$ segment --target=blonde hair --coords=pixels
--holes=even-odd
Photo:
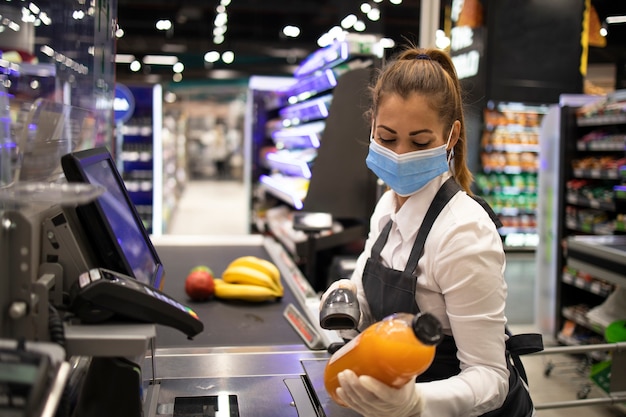
[[[467,165],[466,159],[467,149],[462,97],[460,83],[453,64],[449,56],[443,51],[436,49],[422,49],[410,45],[400,52],[381,69],[374,84],[370,89],[372,97],[372,107],[368,112],[368,116],[376,116],[379,104],[384,97],[390,95],[397,95],[405,99],[414,93],[428,98],[432,109],[437,112],[447,130],[457,120],[460,122],[460,136],[453,149],[453,166],[452,173],[458,183],[468,194],[473,195],[471,188],[473,177]],[[441,135],[447,137],[447,131]]]

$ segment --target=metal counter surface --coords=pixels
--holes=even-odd
[[[173,416],[175,400],[180,397],[199,397],[233,395],[237,398],[239,413],[232,416],[250,417],[257,416],[261,417],[304,416],[299,414],[290,391],[284,381],[291,380],[303,386],[304,369],[301,360],[319,359],[325,362],[328,353],[324,351],[306,351],[298,346],[286,347],[216,348],[202,353],[198,352],[181,355],[157,357],[155,366],[159,387],[159,396],[156,415]],[[312,401],[309,397],[300,405],[305,408],[311,407]]]
[[[221,397],[222,399],[234,396],[237,401],[237,412],[221,414],[227,417],[358,417],[358,413],[338,405],[331,400],[324,388],[323,377],[326,362],[329,356],[326,351],[300,351],[298,347],[265,348],[256,347],[250,348],[212,349],[204,353],[197,352],[182,356],[178,355],[167,362],[168,368],[156,367],[158,374],[170,374],[174,377],[158,379],[159,397],[155,416],[173,416],[175,402],[180,398],[204,399]],[[187,374],[186,378],[176,378],[177,374]]]

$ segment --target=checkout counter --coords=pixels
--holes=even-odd
[[[172,416],[261,417],[352,416],[356,414],[331,402],[322,384],[329,344],[341,341],[335,332],[322,329],[319,324],[319,297],[282,246],[272,238],[260,235],[212,237],[182,236],[163,236],[150,239],[128,197],[111,155],[103,148],[63,156],[64,181],[44,182],[16,182],[0,189],[0,348],[5,347],[15,356],[0,356],[0,371],[14,368],[14,358],[36,356],[42,371],[27,382],[8,372],[0,372],[0,382],[20,403],[8,404],[11,415],[29,417]],[[273,262],[280,271],[285,294],[279,301],[258,303],[213,299],[202,303],[189,301],[183,286],[189,270],[198,265],[208,265],[219,275],[234,258],[251,255]],[[75,304],[99,288],[116,288],[115,304],[102,298],[87,309],[84,317]],[[100,317],[102,310],[116,314],[111,320],[85,321],[85,317]],[[128,265],[117,265],[122,258]],[[153,319],[146,319],[146,308]]]
[[[322,329],[319,324],[319,297],[284,248],[272,238],[260,235],[210,237],[169,235],[152,238],[152,242],[165,270],[161,292],[194,310],[203,325],[203,330],[191,339],[179,329],[163,324],[123,322],[84,323],[73,321],[63,323],[65,356],[56,349],[45,392],[44,406],[36,416],[54,416],[54,408],[63,405],[64,390],[80,400],[80,416],[128,415],[185,417],[190,416],[268,417],[353,416],[358,414],[333,403],[323,387],[323,372],[329,356],[327,347],[332,343],[341,341],[335,332]],[[0,211],[3,226],[0,237],[3,246],[0,279],[3,289],[0,300],[10,313],[2,317],[2,338],[14,349],[16,339],[33,340],[25,345],[28,350],[43,350],[55,345],[48,324],[48,306],[62,304],[62,289],[72,285],[78,272],[90,266],[90,255],[72,228],[79,228],[67,209],[43,204],[44,209],[35,206]],[[280,270],[285,295],[278,301],[258,303],[215,299],[194,303],[185,295],[184,283],[190,268],[199,265],[209,265],[218,275],[235,258],[250,255],[272,261]],[[39,190],[46,194],[60,192],[59,185]],[[86,362],[89,369],[76,376],[76,366]]]

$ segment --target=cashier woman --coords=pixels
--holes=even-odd
[[[509,390],[509,372],[505,358],[505,302],[508,290],[504,280],[505,256],[501,239],[490,215],[472,196],[470,188],[473,178],[466,164],[466,137],[460,85],[450,58],[442,50],[407,47],[382,69],[372,89],[371,134],[366,165],[389,187],[377,204],[370,220],[370,232],[351,279],[335,281],[322,296],[322,301],[336,287],[352,287],[357,293],[361,309],[360,330],[394,312],[429,312],[440,320],[446,336],[438,348],[434,362],[426,372],[400,389],[391,388],[368,376],[358,376],[348,369],[340,373],[337,394],[347,406],[367,417],[463,417],[480,416],[501,407]],[[402,274],[410,260],[417,233],[428,209],[438,190],[451,176],[461,188],[438,214],[426,239],[416,266],[411,267],[408,276]],[[523,414],[502,410],[487,415],[533,416],[532,404],[518,404]],[[355,337],[355,331],[341,331],[345,339]]]

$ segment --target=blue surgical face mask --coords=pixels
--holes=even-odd
[[[398,154],[380,145],[371,136],[366,164],[381,180],[400,196],[407,197],[417,192],[433,179],[449,170],[449,157],[446,151],[452,132],[451,128],[446,145],[424,150],[415,151],[402,154]]]

